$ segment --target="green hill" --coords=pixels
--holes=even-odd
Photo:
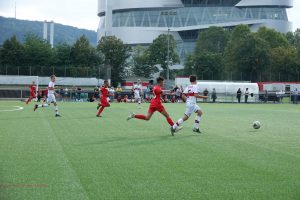
[[[18,39],[23,42],[25,38],[25,35],[30,33],[38,36],[42,38],[43,36],[43,22],[39,21],[22,20],[11,18],[5,18],[0,16],[0,44],[3,44],[4,41],[14,35],[16,35]],[[73,44],[80,36],[85,35],[89,40],[92,45],[96,46],[97,42],[97,33],[94,31],[83,29],[78,28],[55,23],[54,45],[61,43]]]

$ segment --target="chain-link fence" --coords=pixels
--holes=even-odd
[[[239,81],[260,82],[277,82],[275,81],[282,82],[299,82],[300,80],[300,71],[295,71],[295,73],[283,73],[277,72],[279,73],[272,72],[256,73],[234,72],[218,72],[218,73],[211,71],[205,71],[198,73],[196,71],[187,73],[182,70],[178,71],[174,70],[172,70],[171,75],[173,78],[177,76],[184,76],[188,77],[192,74],[196,74],[199,80],[204,80],[225,81]]]
[[[90,67],[83,67],[61,66],[28,66],[12,67],[7,65],[5,66],[0,66],[0,75],[8,75],[29,76],[45,76],[47,77],[53,74],[54,74],[59,77],[78,77],[82,78],[93,77],[100,79],[110,79],[111,73],[111,67],[110,67],[106,65],[102,65]]]

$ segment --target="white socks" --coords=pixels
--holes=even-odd
[[[194,126],[194,128],[198,129],[199,128],[200,120],[201,122],[201,117],[200,116],[196,116]]]
[[[55,113],[58,114],[58,106],[55,106]]]
[[[43,107],[48,107],[50,105],[46,104],[42,104],[37,106],[40,108]]]
[[[180,126],[183,122],[183,120],[181,117],[173,126],[174,130],[175,129]]]

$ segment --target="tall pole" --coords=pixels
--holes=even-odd
[[[171,79],[170,78],[170,25],[169,23],[170,19],[170,15],[173,16],[177,15],[177,12],[173,11],[172,11],[168,10],[170,11],[165,11],[161,12],[161,15],[167,16],[167,27],[168,29],[167,38],[168,36],[167,41],[168,45],[167,50],[167,80]]]
[[[169,31],[170,33],[169,23],[168,26],[168,36],[167,40],[168,42],[167,49],[168,47],[167,52],[167,80],[169,80],[170,76],[170,75],[169,72],[170,74],[169,68],[170,70],[169,66],[170,60],[170,38]]]
[[[17,17],[17,4],[15,0],[15,20]]]

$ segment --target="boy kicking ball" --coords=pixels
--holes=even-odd
[[[197,77],[192,75],[191,77],[190,75],[190,81],[191,85],[188,86],[184,91],[182,97],[186,102],[186,110],[182,118],[181,118],[171,127],[171,131],[173,132],[177,132],[181,129],[180,125],[185,121],[189,119],[193,112],[197,114],[196,115],[193,131],[193,132],[200,133],[201,133],[200,129],[199,128],[200,123],[203,113],[200,107],[196,104],[197,102],[197,98],[207,98],[207,96],[205,96],[199,95],[200,91],[200,89],[197,84]]]
[[[45,104],[37,105],[37,103],[34,107],[34,111],[35,111],[39,108],[44,107],[48,107],[52,102],[55,107],[55,117],[62,117],[59,115],[58,108],[58,104],[57,106],[55,95],[56,95],[55,90],[55,84],[56,76],[54,75],[53,74],[50,78],[51,80],[48,85],[48,92],[47,103]]]

